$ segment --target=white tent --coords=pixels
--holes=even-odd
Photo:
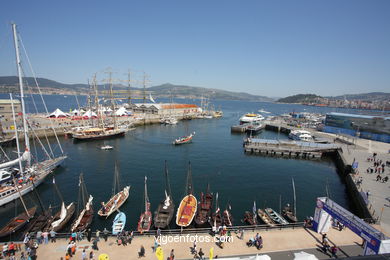
[[[58,108],[47,117],[54,118],[61,118],[69,116],[69,114],[65,113],[59,109]]]
[[[301,251],[302,252],[294,253],[294,260],[318,260],[318,259],[315,255],[311,254]]]
[[[91,118],[92,117],[97,117],[96,113],[90,110],[89,110],[83,114],[83,117]]]
[[[124,107],[120,107],[115,113],[115,116],[124,116],[129,114],[129,113]]]

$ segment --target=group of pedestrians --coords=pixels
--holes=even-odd
[[[322,249],[324,253],[328,255],[328,252],[330,252],[332,258],[337,258],[338,247],[336,245],[330,246],[330,243],[326,233],[323,233],[322,236]]]

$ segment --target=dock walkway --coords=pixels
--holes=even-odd
[[[197,242],[197,250],[201,248],[205,255],[206,259],[208,259],[210,247],[214,247],[214,257],[218,254],[218,258],[242,255],[249,255],[273,253],[279,257],[271,259],[294,259],[292,251],[301,251],[309,250],[317,252],[318,259],[329,259],[329,255],[324,254],[318,250],[316,250],[321,243],[321,235],[313,231],[301,228],[296,229],[285,229],[279,230],[259,231],[259,235],[263,237],[264,246],[260,251],[253,247],[249,247],[245,244],[250,238],[255,236],[257,232],[245,232],[243,240],[239,239],[236,234],[232,233],[232,241],[224,243],[224,248],[222,249],[213,242]],[[111,260],[122,259],[138,259],[138,255],[141,245],[145,246],[146,254],[145,259],[157,259],[152,249],[154,242],[154,236],[142,236],[140,237],[135,237],[130,245],[126,246],[117,246],[115,238],[111,237],[106,243],[102,237],[98,243],[99,251],[95,251],[95,260],[99,254],[104,253],[108,254]],[[338,254],[339,257],[344,257],[362,254],[363,250],[356,245],[362,242],[361,238],[356,235],[349,230],[338,231],[332,228],[328,233],[330,244],[340,247]],[[163,244],[161,246],[164,253],[164,259],[168,258],[171,249],[174,249],[175,255],[175,259],[179,260],[190,259],[194,259],[189,249],[194,246],[191,238],[195,238],[194,234],[187,241]],[[39,246],[37,253],[39,259],[59,259],[65,255],[67,244],[67,240],[63,239],[58,239],[56,243],[43,244]],[[73,259],[81,259],[82,249],[85,248],[88,255],[91,250],[91,244],[84,240],[77,243],[77,251]],[[199,233],[197,237],[202,236],[212,239],[211,235]],[[280,254],[284,257],[279,258]]]

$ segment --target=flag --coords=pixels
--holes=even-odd
[[[158,246],[155,253],[158,260],[163,260],[164,258],[164,254],[162,248],[159,246]]]
[[[53,184],[55,184],[55,178],[53,176]]]
[[[213,258],[214,253],[214,249],[212,246],[210,249],[209,255],[209,259],[212,260]]]
[[[254,200],[253,211],[254,216],[256,216],[256,203]]]

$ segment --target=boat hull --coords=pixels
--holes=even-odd
[[[88,135],[76,134],[72,134],[74,141],[81,141],[96,140],[109,139],[111,138],[122,137],[124,136],[126,132],[125,130],[120,130],[122,131],[117,131],[110,133],[105,133],[97,135]]]
[[[177,211],[176,218],[176,225],[180,227],[187,227],[190,225],[194,218],[197,210],[197,199],[192,194],[188,194],[190,195],[185,196],[182,200]]]
[[[164,210],[165,200],[164,200],[162,201],[161,201],[155,213],[154,220],[154,226],[157,228],[163,229],[167,227],[170,223],[172,220],[174,213],[174,205],[171,199],[170,204],[170,206],[165,209]]]
[[[36,176],[37,176],[34,180],[34,186],[32,182],[26,183],[28,184],[19,185],[19,190],[22,196],[30,192],[36,187],[41,184],[48,175],[64,161],[67,157],[68,156],[62,156],[54,159],[50,159],[37,164],[36,167]],[[0,202],[0,206],[4,205],[13,201],[14,200],[18,199],[20,197],[18,192],[16,188],[12,187],[8,190],[12,191],[8,194],[3,196],[1,196]],[[0,193],[2,193],[1,190]]]
[[[257,225],[257,220],[256,216],[251,212],[247,211],[244,214],[244,219],[243,219],[245,223],[247,223],[249,225]]]
[[[114,212],[120,208],[126,201],[128,199],[129,195],[130,186],[126,186],[122,191],[118,193],[114,196],[106,203],[105,204],[105,210],[103,210],[103,206],[98,212],[98,215],[102,217],[108,217]],[[117,201],[116,203],[114,202]]]
[[[257,213],[259,217],[262,221],[265,224],[271,227],[276,225],[275,224],[274,222],[262,209],[258,209]]]
[[[122,232],[125,226],[126,222],[126,217],[125,213],[121,212],[119,212],[115,217],[114,222],[113,220],[112,233],[113,235],[117,235],[117,234]]]
[[[3,237],[7,236],[19,230],[27,224],[28,222],[35,214],[37,207],[33,207],[28,210],[28,212],[30,216],[28,216],[26,212],[24,212],[12,219],[0,230],[0,238]]]
[[[266,213],[275,223],[285,225],[289,223],[278,213],[272,209],[270,208],[266,208],[265,211]]]
[[[149,231],[152,223],[152,213],[149,211],[148,211],[141,214],[139,222],[138,221],[137,231],[141,233]]]
[[[55,227],[52,226],[52,223],[60,218],[61,210],[58,212],[56,214],[53,218],[51,222],[49,223],[48,224],[45,229],[48,231],[53,230],[56,232],[57,232],[63,229],[69,221],[73,216],[75,211],[75,205],[72,201],[66,208],[67,210],[67,214],[65,218]]]

